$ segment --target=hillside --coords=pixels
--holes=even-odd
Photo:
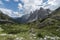
[[[0,40],[60,40],[60,8],[59,8],[54,11],[49,15],[47,15],[49,16],[41,20],[37,20],[33,22],[25,24],[20,24],[16,23],[12,24],[5,23],[7,24],[0,24]]]
[[[0,10],[0,23],[13,23],[12,18],[5,14],[3,14]]]

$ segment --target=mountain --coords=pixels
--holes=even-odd
[[[41,28],[41,27],[45,27],[48,26],[49,28],[49,26],[53,27],[51,26],[55,27],[56,25],[56,27],[60,26],[60,7],[54,11],[49,15],[48,16],[48,17],[40,21],[40,24],[37,26]]]
[[[7,15],[1,12],[3,11],[0,11],[0,12],[0,23],[13,23],[12,18]]]
[[[40,8],[39,10],[36,10],[30,13],[30,14],[23,15],[22,17],[12,18],[7,15],[6,15],[2,13],[2,14],[6,16],[2,16],[5,17],[5,19],[8,19],[14,22],[17,22],[17,23],[30,23],[30,22],[34,22],[34,21],[41,20],[41,22],[44,21],[46,18],[49,17],[49,15],[53,14],[53,12],[50,9],[43,9],[43,8]],[[58,9],[56,9],[56,11],[59,10],[59,8]],[[6,17],[7,16],[7,17]]]
[[[32,22],[27,24],[9,24],[7,23],[8,25],[5,24],[0,24],[0,27],[2,28],[0,29],[1,36],[0,36],[2,40],[5,40],[6,39],[6,40],[11,40],[12,39],[12,40],[15,40],[17,37],[20,38],[21,37],[24,38],[24,40],[31,40],[31,38],[30,37],[32,37],[33,38],[33,40],[40,40],[40,39],[45,40],[46,37],[46,40],[52,40],[53,39],[53,40],[57,40],[57,39],[60,40],[60,8],[57,9],[47,16],[46,18],[45,17],[43,17],[44,19],[41,20],[41,21],[40,20],[35,20],[35,22]],[[24,17],[23,18],[27,18],[27,17],[29,18],[29,17],[31,17],[32,14],[33,14],[34,12],[33,13],[31,12],[31,14],[30,15],[28,14],[28,16],[27,15],[24,15]],[[3,31],[1,31],[1,29],[3,29]],[[40,15],[38,19],[40,18]],[[16,22],[19,21],[17,20]],[[36,25],[37,23],[38,25]],[[12,34],[12,36],[10,34]],[[36,38],[34,38],[35,36]],[[37,21],[39,21],[37,22]],[[1,26],[1,25],[3,25]],[[4,33],[6,33],[4,34]],[[33,34],[35,34],[33,35]],[[19,36],[19,35],[21,35]],[[30,35],[28,36],[28,35]],[[49,10],[49,9],[48,9]],[[36,12],[35,12],[36,13]],[[42,13],[41,13],[42,14]],[[37,14],[36,15],[37,15]],[[5,16],[4,16],[5,17]],[[33,18],[34,18],[34,17]],[[3,37],[2,36],[3,36]]]
[[[49,9],[45,9],[41,8],[40,9],[30,13],[31,14],[27,14],[23,16],[20,18],[13,19],[17,22],[22,23],[26,23],[35,21],[39,19],[43,19],[47,17],[50,13],[51,11]]]

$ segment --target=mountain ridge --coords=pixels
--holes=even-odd
[[[42,19],[46,17],[50,14],[51,11],[49,9],[45,9],[41,8],[40,9],[35,11],[32,13],[32,12],[29,14],[25,15],[20,18],[17,18],[14,20],[18,22],[20,21],[22,23],[26,23],[36,21],[38,19]],[[17,20],[18,20],[18,21],[17,21]]]

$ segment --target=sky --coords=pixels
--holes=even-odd
[[[12,17],[20,17],[24,15],[25,14],[30,14],[28,13],[32,12],[36,10],[39,10],[41,6],[42,7],[45,9],[49,9],[48,8],[51,10],[54,10],[58,8],[59,6],[60,8],[60,0],[0,0],[0,9],[3,13],[8,15]]]

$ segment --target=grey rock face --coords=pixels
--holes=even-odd
[[[49,15],[50,11],[51,10],[47,9],[39,8],[41,9],[34,11],[32,14],[32,12],[29,14],[27,14],[21,17],[22,18],[17,18],[17,20],[15,18],[16,22],[18,20],[18,22],[25,23],[31,22],[35,21],[39,19],[43,19],[47,17]]]

